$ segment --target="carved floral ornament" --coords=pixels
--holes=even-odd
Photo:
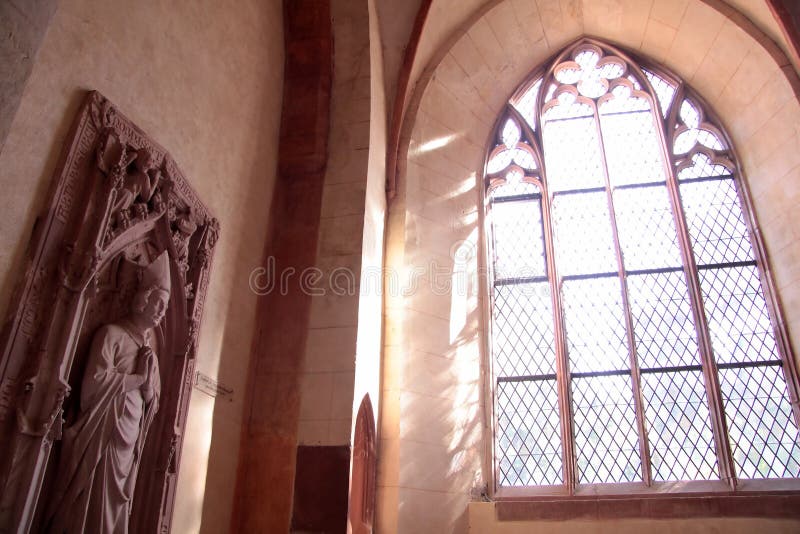
[[[219,223],[203,205],[169,154],[96,92],[90,92],[77,116],[53,178],[48,211],[39,218],[29,249],[28,268],[15,293],[2,334],[0,405],[0,482],[4,487],[0,507],[0,529],[21,531],[46,529],[45,503],[62,480],[56,465],[63,435],[76,426],[87,409],[81,394],[91,346],[98,344],[95,334],[116,323],[131,332],[131,343],[145,343],[153,361],[153,380],[160,383],[160,402],[148,423],[149,432],[137,438],[136,466],[126,502],[132,531],[169,531],[182,436],[193,375],[196,346],[213,253],[219,234]],[[146,282],[146,269],[159,257],[164,259],[169,290],[163,317],[158,311],[153,329],[139,334],[124,325],[131,307]],[[136,373],[136,362],[125,372]]]
[[[726,136],[713,120],[707,118],[698,97],[685,90],[671,74],[639,67],[618,51],[592,43],[584,43],[570,51],[569,55],[556,59],[548,74],[543,73],[512,96],[506,117],[497,129],[496,145],[487,158],[486,174],[489,187],[517,188],[521,193],[529,188],[513,184],[536,184],[542,181],[543,158],[540,151],[541,141],[537,132],[548,122],[581,115],[591,115],[595,108],[600,115],[624,111],[641,111],[653,107],[662,111],[662,120],[669,122],[672,135],[671,146],[677,172],[700,175],[707,166],[713,168],[720,174],[731,174],[736,166]],[[683,98],[680,106],[676,106],[671,116],[664,116],[680,87]]]

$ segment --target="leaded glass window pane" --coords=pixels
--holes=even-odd
[[[796,417],[789,400],[796,383],[782,330],[778,329],[761,274],[738,181],[736,160],[717,121],[710,117],[701,100],[672,75],[650,67],[638,69],[622,52],[589,39],[566,50],[510,103],[517,109],[499,122],[491,158],[487,159],[492,280],[492,345],[495,400],[495,458],[498,486],[576,486],[625,483],[643,486],[766,478],[800,478],[800,446]],[[529,124],[523,135],[519,115]]]

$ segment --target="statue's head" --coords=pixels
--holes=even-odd
[[[151,151],[147,148],[144,147],[137,150],[136,154],[136,165],[141,171],[145,172],[156,167],[155,158]]]
[[[168,254],[165,250],[161,255],[143,270],[141,282],[132,304],[132,313],[145,325],[151,328],[157,326],[163,318],[168,306],[171,286]]]
[[[165,315],[169,300],[169,292],[160,287],[152,286],[151,287],[140,289],[134,297],[132,308],[133,314],[140,318],[143,324],[150,328],[157,326],[161,321]]]

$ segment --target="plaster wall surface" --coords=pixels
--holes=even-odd
[[[419,100],[409,108],[407,154],[402,159],[398,195],[389,208],[386,267],[407,273],[419,269],[432,279],[431,262],[448,268],[454,282],[458,272],[472,273],[480,268],[482,259],[480,184],[484,155],[492,127],[505,102],[532,69],[583,34],[599,36],[664,63],[702,94],[730,133],[742,163],[795,351],[800,347],[800,236],[796,231],[800,224],[795,208],[800,187],[800,105],[783,72],[762,45],[719,12],[699,0],[608,1],[600,2],[507,0],[496,5],[471,25],[446,53],[436,67]],[[379,526],[386,532],[465,532],[470,519],[467,504],[472,490],[490,481],[490,401],[484,400],[487,320],[480,284],[467,282],[463,289],[432,284],[405,295],[387,299],[383,399],[379,463]],[[725,520],[707,520],[707,528],[725,529]],[[663,522],[664,532],[681,529],[681,522]],[[755,522],[762,531],[771,525]]]
[[[282,86],[283,50],[281,1],[247,0],[228,5],[209,1],[178,3],[165,0],[146,0],[133,4],[119,0],[61,0],[47,32],[0,158],[0,310],[4,315],[11,290],[21,274],[24,251],[37,213],[41,210],[64,137],[87,89],[97,89],[170,152],[200,197],[220,221],[222,230],[213,265],[200,336],[197,369],[233,389],[232,400],[216,400],[195,389],[190,405],[173,524],[173,532],[225,532],[230,522],[245,382],[253,324],[255,298],[248,288],[248,275],[259,263],[274,182]]]

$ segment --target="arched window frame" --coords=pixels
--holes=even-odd
[[[545,266],[554,314],[554,337],[559,413],[563,443],[563,484],[504,488],[499,482],[495,437],[497,433],[496,398],[496,374],[493,368],[493,320],[489,321],[489,340],[493,436],[492,441],[493,493],[496,498],[517,498],[521,496],[550,495],[562,496],[581,495],[658,493],[754,492],[780,490],[800,491],[800,478],[738,479],[731,452],[717,366],[713,352],[698,272],[680,196],[677,174],[693,165],[693,158],[704,155],[712,165],[719,164],[730,169],[748,232],[762,289],[782,364],[795,425],[800,426],[800,383],[794,358],[746,183],[733,143],[704,99],[677,76],[661,66],[603,42],[585,38],[564,49],[546,62],[514,94],[494,127],[484,167],[483,203],[486,214],[486,250],[490,276],[490,309],[495,295],[495,262],[491,218],[492,201],[490,191],[506,182],[509,172],[521,173],[521,182],[536,185],[540,190]],[[647,434],[642,425],[644,419],[636,358],[631,356],[631,378],[640,397],[635,398],[640,447],[643,465],[642,482],[577,484],[569,384],[565,377],[568,364],[562,300],[554,248],[551,209],[552,193],[548,191],[541,119],[549,100],[546,96],[556,68],[578,49],[593,48],[621,59],[630,70],[619,84],[627,86],[633,95],[647,100],[658,125],[667,189],[674,216],[683,267],[691,297],[692,318],[699,334],[698,343],[718,464],[719,480],[666,482],[654,482],[651,476]],[[687,153],[675,156],[673,148],[678,137],[690,128],[680,120],[681,102],[689,99],[700,112],[701,129],[707,129],[725,144],[718,150],[695,143]],[[671,84],[675,89],[668,109],[663,109],[645,69]],[[499,153],[516,149],[529,153],[533,163],[526,166],[513,158],[503,168],[491,168],[491,162]],[[504,145],[504,129],[510,118],[519,126],[519,140],[514,147]],[[627,321],[626,332],[631,353],[636,353],[626,289],[622,294]],[[536,94],[535,113],[527,115],[519,109],[521,98]],[[592,105],[598,118],[597,107],[611,92],[595,101],[572,91],[574,99]],[[623,262],[620,258],[620,278],[625,281]],[[619,241],[615,234],[616,252],[621,253]],[[559,90],[571,91],[562,87],[549,96],[559,96]],[[612,208],[611,188],[606,188]]]

